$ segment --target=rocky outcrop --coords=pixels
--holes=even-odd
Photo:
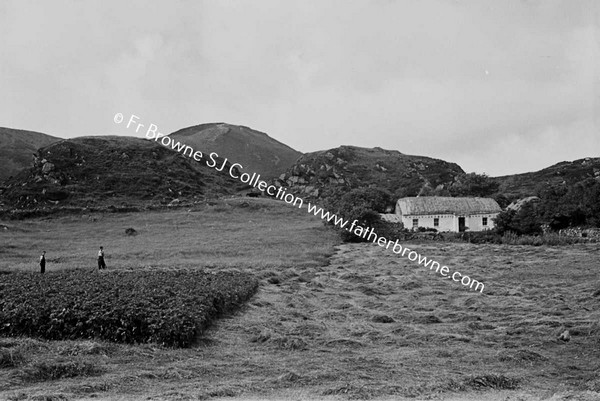
[[[519,211],[525,204],[532,202],[536,203],[540,201],[540,198],[536,196],[532,196],[517,200],[508,205],[506,209],[509,210]]]
[[[416,195],[426,186],[441,188],[452,183],[456,177],[464,172],[458,165],[440,160],[425,157],[405,155],[397,151],[386,150],[379,148],[370,149],[351,146],[342,146],[334,149],[306,154],[299,158],[297,162],[284,173],[274,180],[275,185],[286,187],[300,196],[317,198],[322,196],[329,190],[337,188],[380,187],[388,190],[393,193],[404,192],[405,196]]]
[[[31,163],[31,155],[40,148],[59,141],[62,139],[37,132],[13,129],[0,127],[0,183],[8,178],[17,174],[22,170],[28,168]]]
[[[129,137],[93,136],[60,141],[38,150],[34,155],[31,167],[6,181],[0,196],[0,206],[4,208],[26,210],[50,207],[98,207],[134,204],[138,206],[155,204],[177,206],[180,202],[198,200],[233,193],[243,184],[229,176],[208,167],[203,163],[192,162],[178,153],[152,141]]]

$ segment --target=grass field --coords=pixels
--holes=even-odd
[[[1,222],[7,229],[0,229],[0,270],[36,270],[40,250],[47,250],[47,275],[58,269],[95,268],[97,246],[104,245],[109,269],[135,269],[194,268],[249,271],[261,280],[260,290],[241,311],[220,320],[190,349],[172,349],[151,345],[124,345],[98,341],[47,341],[25,338],[0,338],[0,399],[20,400],[107,399],[113,400],[300,399],[600,400],[600,283],[600,245],[594,244],[553,247],[539,247],[426,242],[405,245],[487,284],[483,294],[469,290],[373,244],[340,244],[335,233],[304,211],[263,199],[238,199],[210,206],[151,213],[112,214]],[[568,329],[570,341],[559,341],[558,336]],[[130,226],[138,232],[134,237],[124,233]]]

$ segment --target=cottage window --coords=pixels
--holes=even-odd
[[[413,228],[417,228],[418,226],[418,219],[416,218],[417,219],[413,219],[412,224]]]
[[[439,218],[434,218],[434,227],[439,227]]]
[[[488,218],[486,217],[482,217],[482,224],[483,226],[487,226],[488,222]]]

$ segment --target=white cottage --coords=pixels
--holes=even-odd
[[[395,214],[382,215],[383,219],[394,222],[402,222],[405,228],[415,229],[419,227],[434,228],[441,232],[462,232],[466,230],[473,231],[482,231],[492,229],[494,225],[493,220],[502,210],[496,201],[490,198],[446,197],[410,197],[402,198],[397,201]]]

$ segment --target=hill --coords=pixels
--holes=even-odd
[[[58,206],[83,207],[99,207],[133,205],[166,204],[175,199],[183,200],[202,199],[233,193],[240,183],[227,175],[219,172],[152,141],[131,137],[109,136],[83,137],[58,142],[38,150],[32,167],[6,181],[1,200],[7,209],[40,209]]]
[[[0,127],[0,182],[1,182],[14,175],[24,168],[30,166],[32,158],[32,154],[36,152],[38,148],[50,145],[51,143],[59,141],[61,139],[56,137],[37,132]]]
[[[397,197],[420,195],[426,189],[443,188],[451,184],[457,176],[464,174],[462,168],[456,164],[428,157],[407,155],[395,150],[387,150],[377,147],[372,149],[352,146],[343,146],[333,149],[309,153],[300,157],[297,162],[276,180],[279,184],[290,188],[292,192],[299,193],[307,197],[321,197],[326,196],[326,192],[339,188],[378,187],[388,190]]]
[[[589,178],[594,178],[600,181],[600,158],[585,158],[570,162],[564,161],[538,171],[499,177],[493,177],[499,184],[499,192],[504,194],[508,199],[515,199],[538,195],[539,189],[557,186],[564,186],[569,187],[574,185]]]
[[[264,178],[273,178],[278,176],[293,164],[302,154],[286,145],[270,137],[266,134],[244,126],[240,126],[223,123],[208,123],[182,129],[171,134],[170,136],[206,154],[214,152],[234,163],[240,163],[246,171],[257,172]]]

